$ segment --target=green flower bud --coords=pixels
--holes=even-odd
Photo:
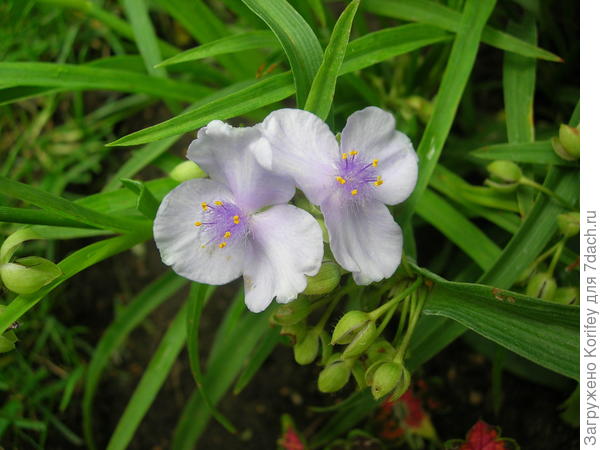
[[[332,345],[339,344],[347,344],[351,342],[358,331],[370,321],[370,317],[368,313],[361,311],[350,311],[343,316],[337,324],[333,332],[332,339]]]
[[[356,333],[352,340],[347,346],[342,355],[345,359],[358,357],[363,353],[367,351],[374,341],[378,336],[377,326],[374,321],[370,321]]]
[[[169,176],[175,180],[181,182],[197,178],[204,178],[208,176],[195,162],[191,161],[184,161],[176,166],[170,171]]]
[[[532,276],[527,286],[526,292],[528,296],[535,297],[546,300],[552,300],[555,294],[557,287],[556,281],[550,274],[543,272],[536,274]]]
[[[378,368],[383,364],[387,363],[392,362],[392,358],[390,357],[385,357],[374,362],[369,365],[365,373],[365,381],[368,386],[372,386],[373,382],[374,375]]]
[[[278,306],[278,307],[273,314],[272,318],[275,323],[286,326],[295,324],[305,319],[311,312],[311,301],[305,297],[300,297],[289,303]]]
[[[411,375],[409,371],[405,368],[403,368],[403,372],[401,377],[396,387],[389,398],[390,401],[394,401],[400,398],[408,389],[410,385],[411,379]]]
[[[335,392],[343,388],[348,383],[352,368],[352,363],[339,358],[340,354],[334,354],[330,359],[330,361],[324,369],[320,373],[318,379],[318,388],[320,392],[327,393]]]
[[[301,365],[306,365],[312,363],[317,357],[319,349],[319,329],[313,328],[308,331],[303,339],[294,345],[294,356],[297,363]]]
[[[410,379],[410,375],[403,365],[396,362],[390,361],[379,365],[374,373],[372,383],[371,390],[373,397],[377,400],[394,391],[399,387],[406,389],[408,385],[406,382],[406,378]]]
[[[34,292],[51,282],[62,274],[61,269],[51,261],[37,256],[31,256],[16,260],[14,263],[7,263],[0,266],[0,277],[7,289],[19,294],[29,294]]]
[[[12,330],[7,332],[0,336],[0,353],[5,353],[11,351],[15,348],[15,344],[18,340],[15,333]]]
[[[579,128],[571,127],[565,124],[561,124],[559,131],[559,140],[560,144],[565,151],[574,159],[579,159],[580,155],[580,132]]]
[[[395,353],[394,347],[385,339],[379,338],[370,346],[367,352],[367,358],[369,363],[373,363],[382,359],[387,358]]]
[[[580,216],[579,212],[571,212],[558,215],[557,218],[558,226],[561,233],[566,237],[570,237],[574,236],[578,234],[580,229]]]
[[[573,305],[579,304],[579,289],[576,287],[561,287],[557,288],[554,296],[552,299],[553,302],[563,304],[575,304]]]
[[[307,285],[303,293],[306,295],[322,295],[330,292],[338,286],[341,275],[339,267],[335,262],[329,261],[324,261],[319,271],[315,276],[307,277]]]
[[[491,176],[493,180],[503,182],[501,183],[507,184],[518,183],[522,177],[522,172],[520,168],[514,163],[510,161],[500,160],[491,163],[486,167]]]

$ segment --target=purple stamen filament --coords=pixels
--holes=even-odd
[[[246,219],[239,207],[232,203],[217,200],[210,204],[203,202],[201,203],[202,215],[203,220],[194,222],[194,225],[199,228],[201,235],[205,241],[202,246],[213,244],[222,249],[226,247],[229,242],[242,238],[246,235],[247,227]]]
[[[354,150],[347,153],[341,153],[342,162],[338,166],[339,174],[335,177],[341,188],[344,191],[352,197],[356,197],[360,194],[366,194],[371,189],[371,185],[377,187],[384,183],[378,174],[376,168],[380,160],[374,159],[371,163],[358,156],[358,151]]]

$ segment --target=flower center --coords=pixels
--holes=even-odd
[[[200,215],[200,220],[194,222],[194,226],[198,228],[201,234],[202,244],[203,248],[209,245],[214,245],[222,249],[232,244],[236,240],[244,238],[247,233],[247,218],[235,204],[217,200],[210,204],[206,202],[201,202]]]
[[[375,187],[380,186],[383,182],[381,176],[377,175],[377,168],[379,161],[376,159],[369,161],[359,156],[359,151],[354,150],[347,153],[341,153],[341,160],[337,163],[338,174],[335,178],[341,190],[350,198],[364,198]]]

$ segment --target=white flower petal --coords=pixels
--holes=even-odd
[[[354,113],[349,117],[341,137],[341,148],[343,152],[358,151],[361,157],[370,160],[377,160],[377,169],[383,183],[374,190],[375,198],[387,204],[396,204],[405,200],[411,193],[416,183],[418,175],[418,158],[408,137],[395,129],[395,119],[391,114],[376,107],[368,107]]]
[[[274,173],[266,168],[270,165],[271,150],[267,141],[256,128],[235,128],[223,122],[215,120],[199,130],[197,139],[192,142],[188,150],[187,157],[195,162],[207,172],[213,180],[220,182],[229,188],[233,194],[237,205],[248,213],[273,204],[287,203],[293,196],[295,192],[294,181],[289,177]]]
[[[401,260],[403,239],[401,228],[394,220],[387,207],[379,201],[364,202],[348,201],[340,201],[337,195],[333,195],[324,201],[321,207],[329,234],[330,246],[336,260],[343,268],[352,272],[357,284],[364,285],[390,277],[396,270]]]
[[[279,303],[286,303],[295,299],[306,287],[306,276],[315,275],[319,270],[323,255],[322,232],[316,220],[305,211],[290,205],[278,205],[252,216],[250,225],[251,229],[244,266],[245,302],[249,309],[254,312],[263,311],[275,296]]]
[[[319,204],[330,185],[334,182],[336,167],[335,165],[339,158],[339,147],[334,135],[323,121],[315,115],[306,111],[295,109],[282,109],[273,112],[266,117],[259,127],[269,142],[273,151],[273,170],[290,175],[312,203]]]
[[[227,283],[241,276],[244,258],[244,241],[240,240],[222,248],[212,245],[202,247],[204,240],[202,228],[194,224],[202,218],[202,202],[212,203],[216,200],[223,201],[233,201],[232,194],[222,185],[214,181],[205,179],[193,179],[183,183],[167,194],[161,203],[154,222],[154,237],[162,259],[165,264],[171,266],[176,273],[184,277],[197,282],[218,285]]]

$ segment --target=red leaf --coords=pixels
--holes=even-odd
[[[468,431],[466,442],[460,446],[460,450],[508,450],[504,441],[499,439],[498,431],[495,428],[480,420]]]

